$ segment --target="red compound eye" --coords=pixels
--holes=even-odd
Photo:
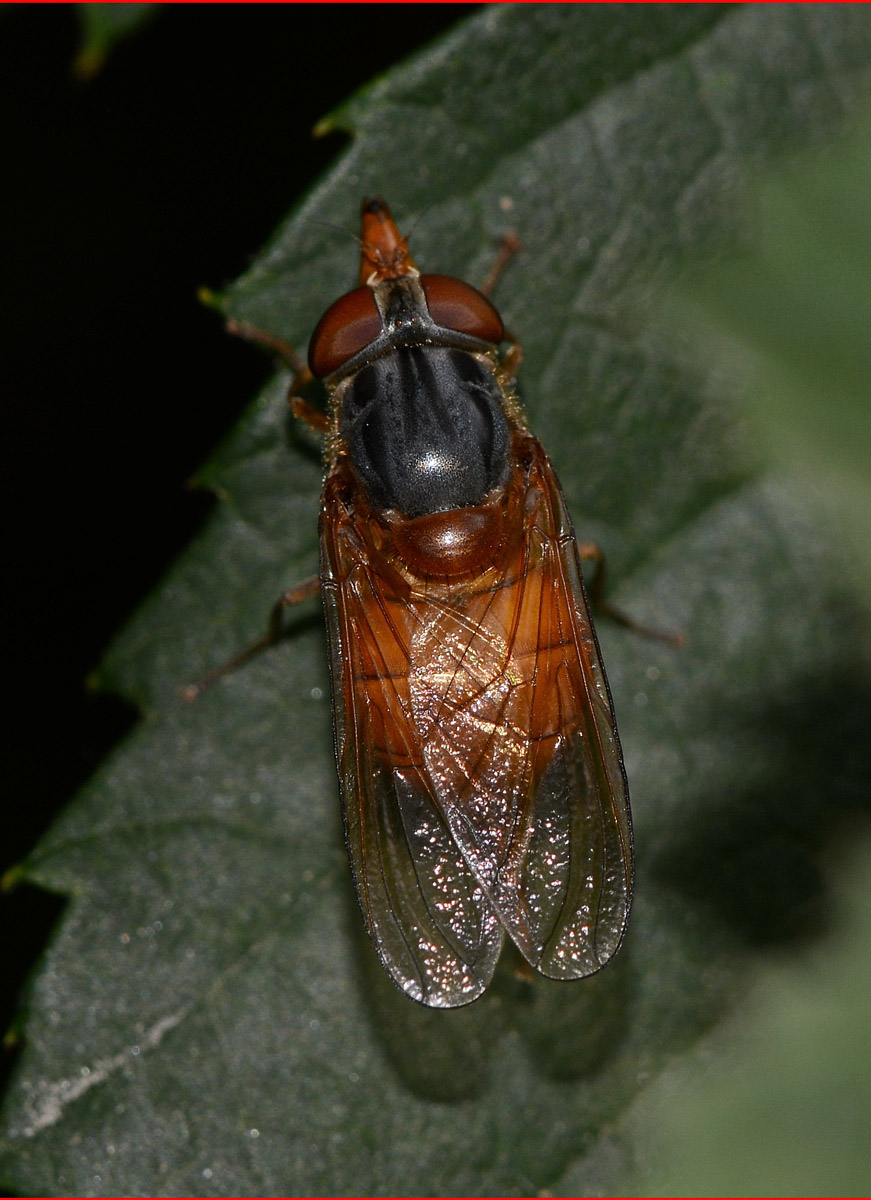
[[[309,343],[309,365],[315,377],[322,378],[329,375],[377,338],[382,330],[382,323],[372,289],[364,286],[347,293],[332,305],[321,318],[316,327]]]
[[[458,279],[439,275],[422,275],[421,281],[430,313],[434,322],[442,327],[460,332],[485,342],[496,344],[502,341],[504,333],[503,323],[496,309],[484,295],[472,286]]]

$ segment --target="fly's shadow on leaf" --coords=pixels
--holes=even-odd
[[[536,1069],[553,1082],[577,1082],[589,1079],[605,1069],[620,1053],[629,1030],[634,998],[633,980],[637,979],[630,939],[613,960],[595,975],[576,981],[558,981],[536,978],[527,985],[530,994],[528,1004],[516,1006],[512,1022],[521,1034]]]
[[[533,975],[511,943],[505,945],[493,982],[485,995],[465,1008],[440,1012],[411,1001],[392,984],[367,938],[357,908],[349,898],[347,917],[361,989],[373,1031],[402,1084],[419,1097],[443,1103],[463,1102],[485,1093],[491,1084],[491,1063],[505,1033],[517,1033],[536,1072],[555,1082],[578,1081],[595,1075],[618,1053],[630,1021],[632,967],[631,954],[625,947],[607,969],[585,979],[559,982]]]
[[[792,694],[781,701],[772,699],[753,721],[752,736],[766,747],[772,766],[765,788],[756,783],[741,797],[731,793],[712,800],[685,828],[654,866],[658,878],[710,912],[747,946],[760,948],[803,941],[826,932],[831,910],[819,852],[857,814],[871,814],[871,796],[855,782],[871,777],[871,746],[867,734],[867,714],[871,708],[869,681],[846,667],[842,675],[806,676],[794,681]],[[746,711],[740,721],[742,738],[750,737]]]

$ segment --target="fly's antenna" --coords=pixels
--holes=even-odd
[[[345,237],[349,237],[362,247],[363,244],[359,236],[337,223],[314,217],[304,217],[303,220],[307,223],[317,225],[329,230],[340,233]]]

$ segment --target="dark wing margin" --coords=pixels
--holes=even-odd
[[[481,996],[492,978],[504,938],[503,928],[438,809],[418,768],[421,760],[396,663],[409,661],[407,630],[390,621],[381,581],[375,578],[354,537],[345,535],[338,515],[333,521],[328,511],[322,519],[322,585],[330,649],[336,744],[346,835],[357,892],[370,937],[386,969],[402,992],[431,1007],[459,1007]]]

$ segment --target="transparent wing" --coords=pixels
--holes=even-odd
[[[524,529],[513,554],[501,564],[496,578],[484,576],[477,589],[433,602],[417,638],[409,677],[427,783],[446,823],[502,924],[529,962],[548,977],[570,979],[592,974],[607,962],[622,941],[631,899],[632,843],[627,787],[610,697],[581,582],[575,538],[557,479],[538,441],[516,433],[517,487]]]
[[[472,869],[463,856],[428,787],[410,705],[408,678],[411,644],[410,611],[374,573],[353,532],[328,519],[323,522],[323,588],[331,655],[337,751],[347,841],[357,890],[369,934],[384,965],[399,987],[413,998],[433,1007],[456,1007],[475,1000],[490,983],[503,942],[504,932]]]
[[[478,578],[453,584],[404,581],[368,544],[366,523],[343,515],[339,486],[326,485],[322,573],[331,649],[337,745],[347,835],[357,889],[371,936],[386,967],[403,990],[427,1004],[448,1007],[468,1003],[488,986],[506,930],[533,967],[554,978],[577,978],[598,970],[619,947],[630,904],[632,855],[627,791],[611,704],[583,592],[574,538],[556,478],[538,442],[516,432],[513,496],[517,535]]]
[[[522,601],[530,624],[538,621],[533,728],[536,740],[535,797],[530,819],[530,836],[521,874],[522,917],[509,931],[528,960],[547,976],[566,980],[594,973],[614,955],[623,939],[631,901],[633,862],[629,797],[611,699],[587,605],[579,568],[577,547],[558,481],[538,443],[529,483],[538,498],[528,537],[531,555],[539,560],[541,586],[528,586]]]

